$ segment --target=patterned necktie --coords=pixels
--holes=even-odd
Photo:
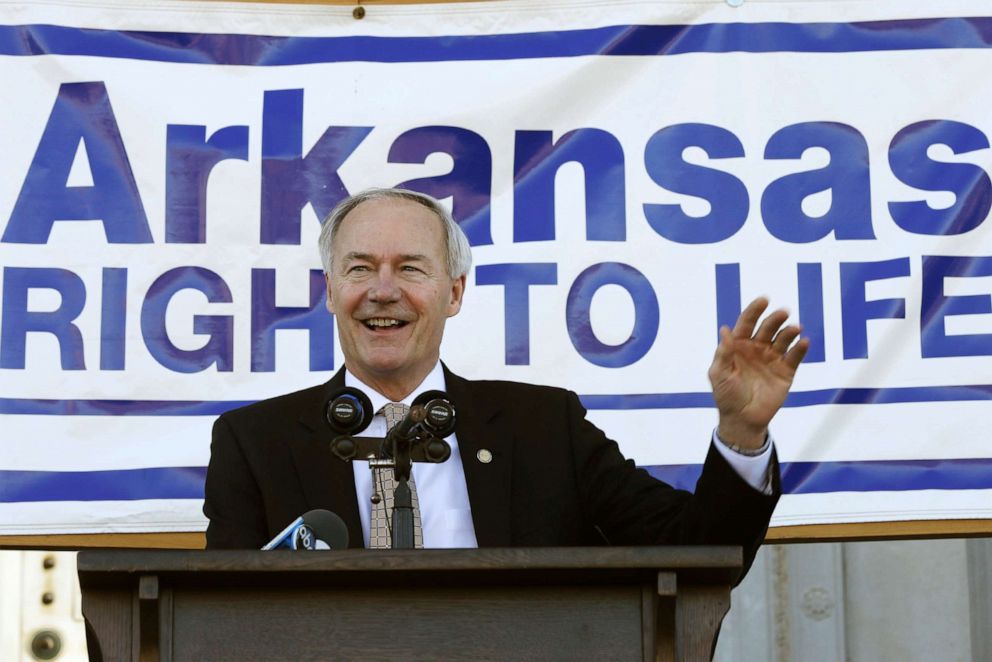
[[[373,471],[373,494],[377,488],[382,497],[379,503],[373,503],[370,521],[370,549],[388,549],[392,547],[391,522],[396,484],[393,468],[378,468]],[[416,548],[423,548],[422,529],[417,492],[412,473],[407,483],[411,491],[414,525],[414,544]],[[399,403],[386,403],[378,413],[384,414],[387,425],[387,431],[403,420],[409,410],[409,406]]]

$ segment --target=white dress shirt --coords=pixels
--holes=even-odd
[[[451,449],[451,457],[440,464],[414,462],[412,472],[416,486],[425,548],[478,548],[464,473],[456,433],[445,438]],[[769,470],[772,447],[771,436],[759,455],[747,456],[736,452],[722,443],[714,430],[711,441],[742,479],[754,488],[767,494],[771,493]],[[354,477],[365,547],[369,547],[371,508],[372,480],[367,460],[352,460]],[[420,393],[430,390],[447,390],[440,361],[418,387],[402,402],[409,406]],[[362,391],[369,397],[374,412],[378,412],[389,400],[346,370],[345,385]],[[385,437],[387,431],[385,417],[378,413],[361,436]]]
[[[456,433],[445,438],[451,449],[451,457],[443,463],[414,462],[412,472],[417,492],[425,548],[478,548]],[[369,547],[371,508],[372,481],[368,461],[352,460],[356,490],[365,546]],[[402,402],[409,406],[420,393],[430,390],[445,390],[446,382],[439,362],[419,386]],[[363,391],[372,402],[373,411],[378,412],[389,400],[346,370],[345,385]],[[385,437],[387,431],[385,417],[378,413],[362,436]]]

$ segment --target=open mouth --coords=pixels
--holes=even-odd
[[[375,331],[384,331],[401,328],[409,323],[408,322],[392,318],[372,318],[363,320],[363,324],[369,329]]]

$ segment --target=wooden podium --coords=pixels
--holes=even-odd
[[[82,551],[78,556],[83,612],[105,660],[214,660],[709,660],[719,624],[729,607],[731,587],[741,570],[741,550],[735,547],[611,547],[603,548],[529,548],[461,550],[356,550],[313,552],[205,551]]]

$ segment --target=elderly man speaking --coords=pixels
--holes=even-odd
[[[206,486],[207,544],[209,548],[259,548],[301,514],[312,509],[329,509],[345,520],[352,546],[378,547],[389,516],[366,461],[342,461],[327,450],[331,434],[323,418],[328,397],[345,385],[359,389],[369,397],[376,413],[366,435],[385,437],[390,403],[410,405],[419,393],[435,389],[446,391],[457,406],[458,428],[447,440],[453,453],[439,464],[416,463],[412,475],[417,542],[424,547],[698,544],[742,544],[748,565],[764,535],[779,494],[778,468],[768,431],[769,422],[783,403],[809,343],[783,311],[774,311],[757,324],[768,303],[760,298],[745,308],[733,329],[724,327],[709,373],[719,418],[701,476],[693,493],[676,489],[650,476],[621,455],[615,442],[587,420],[577,395],[567,390],[505,381],[470,381],[451,373],[439,358],[446,320],[460,312],[472,257],[466,237],[444,207],[427,195],[398,189],[371,189],[342,201],[325,221],[320,237],[329,311],[335,315],[345,366],[325,384],[227,412],[215,422]]]

